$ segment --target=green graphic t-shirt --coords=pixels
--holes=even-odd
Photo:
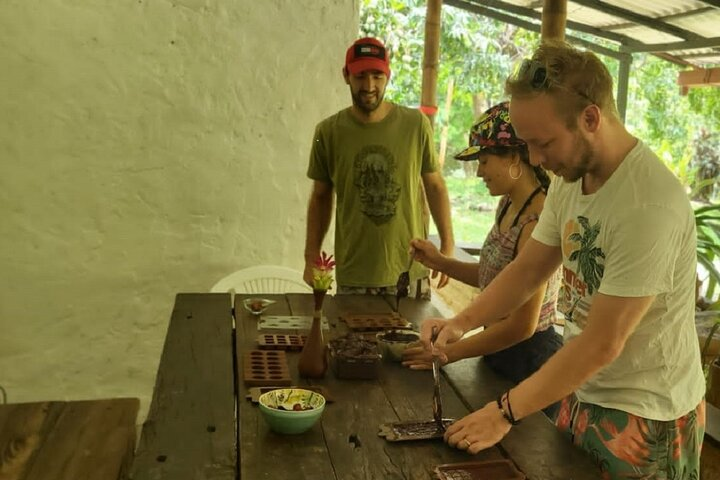
[[[336,274],[338,285],[364,287],[395,286],[399,273],[407,269],[409,242],[412,238],[424,237],[423,218],[424,199],[420,175],[438,170],[438,164],[432,141],[432,133],[428,119],[418,110],[394,105],[389,114],[380,123],[360,123],[352,114],[350,108],[343,110],[319,123],[316,129],[307,173],[309,178],[333,184],[336,196],[335,239]],[[410,272],[412,280],[428,275],[427,269],[415,262]]]

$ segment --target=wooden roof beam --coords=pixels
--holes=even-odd
[[[666,22],[670,20],[675,20],[683,18],[698,16],[716,10],[716,8],[711,6],[707,6],[696,9],[653,18],[654,20]],[[636,27],[637,25],[631,22],[618,24],[605,26],[604,25],[603,30],[614,31]]]
[[[690,50],[706,48],[713,48],[720,47],[720,37],[714,37],[710,38],[704,38],[696,40],[656,44],[648,44],[641,46],[634,46],[624,45],[620,47],[620,51],[632,53],[644,53],[667,52]],[[681,54],[677,56],[682,56]]]
[[[542,13],[531,8],[522,7],[500,0],[446,0],[445,4],[470,11],[470,6],[479,8],[486,12],[493,9],[499,13],[503,12],[530,18],[536,20],[541,21]],[[642,43],[632,38],[622,34],[607,31],[570,20],[566,20],[567,29],[590,34],[602,38],[626,45],[643,45]],[[544,0],[540,0],[531,5],[542,6]],[[484,13],[481,13],[486,16],[490,16]]]
[[[676,26],[663,23],[654,19],[623,8],[619,7],[597,0],[570,0],[574,3],[585,7],[590,8],[602,13],[613,15],[643,26],[665,33],[675,36],[684,40],[695,40],[704,38],[699,35]]]
[[[502,13],[496,10],[490,9],[465,0],[445,0],[443,4],[460,8],[469,12],[484,16],[526,29],[533,32],[540,33],[541,27],[539,24],[533,23],[508,14]],[[566,41],[576,45],[581,45],[585,48],[600,54],[619,60],[630,58],[630,54],[613,50],[602,46],[596,43],[576,37],[566,35]]]
[[[697,69],[686,71],[679,72],[677,83],[682,87],[714,86],[720,86],[720,67]]]

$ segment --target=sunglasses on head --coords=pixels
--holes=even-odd
[[[583,98],[592,104],[597,103],[584,93],[575,88],[565,86],[556,81],[554,81],[549,77],[547,67],[542,63],[538,61],[530,59],[526,59],[522,61],[515,78],[519,81],[523,81],[528,82],[531,87],[536,90],[548,90],[551,86],[562,88],[570,91]]]
[[[544,64],[534,60],[524,59],[517,74],[517,79],[527,80],[534,89],[540,89],[546,87],[547,77],[547,69]]]

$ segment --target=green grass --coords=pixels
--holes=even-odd
[[[475,177],[466,177],[464,170],[457,170],[445,175],[452,211],[452,218],[453,228],[456,244],[472,244],[481,245],[492,226],[498,199],[489,195],[483,182]],[[434,223],[430,221],[430,235],[438,235]]]

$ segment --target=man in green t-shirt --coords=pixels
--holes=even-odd
[[[375,38],[361,38],[347,49],[343,76],[350,89],[353,105],[319,122],[316,127],[308,169],[308,177],[314,181],[308,211],[304,278],[312,286],[312,265],[320,254],[322,243],[330,225],[334,200],[337,199],[335,222],[335,254],[338,293],[370,293],[394,295],[399,274],[408,270],[410,239],[427,236],[425,198],[439,233],[442,253],[453,256],[454,247],[447,190],[440,171],[433,143],[430,122],[422,112],[384,101],[383,97],[390,75],[388,54],[383,44]],[[410,297],[428,298],[430,284],[427,269],[417,262],[410,269]],[[439,288],[447,284],[447,277],[442,275],[438,283]]]

